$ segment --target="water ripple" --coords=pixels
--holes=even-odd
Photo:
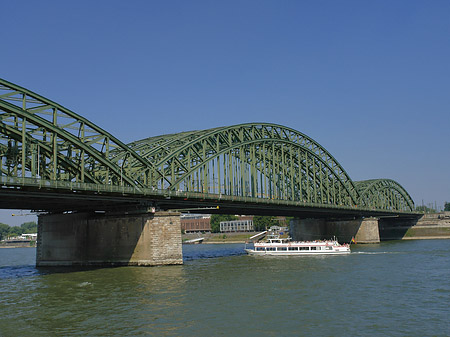
[[[37,269],[33,267],[34,257],[32,250],[16,251],[13,256],[0,250],[0,336],[46,336],[51,335],[78,336],[194,336],[217,335],[310,336],[319,334],[327,336],[449,336],[448,307],[450,300],[450,241],[429,241],[423,240],[352,247],[353,253],[345,256],[290,258],[260,258],[244,255],[243,245],[183,245],[185,264],[180,266],[79,269],[74,268]]]

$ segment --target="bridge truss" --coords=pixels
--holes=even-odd
[[[293,129],[279,125],[264,123],[253,123],[153,137],[131,143],[125,144],[90,121],[52,101],[17,85],[0,79],[0,178],[5,186],[33,187],[45,181],[45,186],[57,189],[78,188],[104,195],[122,190],[135,196],[141,194],[149,198],[153,195],[187,196],[200,195],[202,199],[238,198],[264,204],[283,202],[292,205],[305,205],[309,207],[356,208],[402,212],[414,212],[414,203],[406,190],[393,180],[384,179],[353,182],[346,172],[333,156],[313,139]]]

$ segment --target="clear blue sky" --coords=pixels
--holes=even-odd
[[[53,100],[91,120],[125,142],[162,134],[248,122],[270,122],[289,126],[310,136],[332,153],[354,180],[389,178],[396,180],[408,190],[417,204],[435,202],[441,206],[450,196],[450,0],[408,1],[228,1],[10,1],[1,2],[2,26],[0,77],[25,87]],[[27,217],[11,217],[9,212],[1,211],[0,222],[20,225]]]

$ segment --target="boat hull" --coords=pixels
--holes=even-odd
[[[352,252],[350,250],[336,251],[256,251],[252,249],[245,249],[245,250],[249,255],[262,256],[304,256],[309,255],[307,256],[316,255],[344,255],[349,254]]]

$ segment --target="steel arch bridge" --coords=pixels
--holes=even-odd
[[[354,182],[334,157],[315,140],[289,127],[266,123],[252,123],[152,137],[126,144],[88,120],[66,108],[29,90],[4,80],[0,78],[0,178],[8,193],[21,191],[37,193],[36,188],[54,192],[64,191],[81,192],[103,197],[119,193],[138,199],[178,198],[184,200],[191,198],[248,202],[264,205],[277,204],[306,207],[336,209],[354,209],[400,213],[414,213],[414,202],[401,185],[390,179],[383,179]],[[2,207],[14,207],[6,203]]]

